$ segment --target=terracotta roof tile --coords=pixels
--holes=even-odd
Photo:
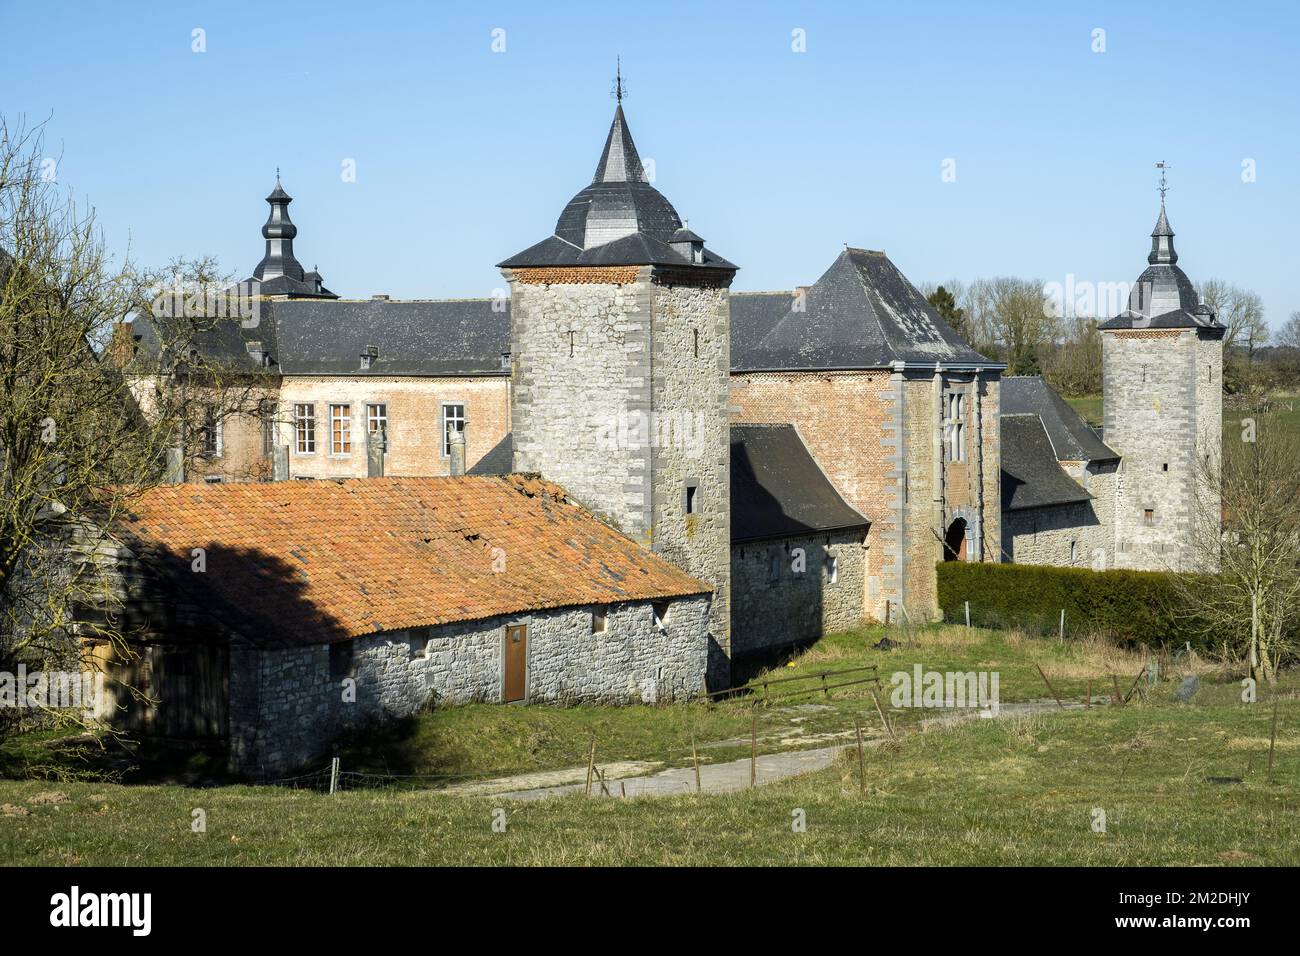
[[[252,640],[305,644],[339,640],[364,634],[485,618],[533,610],[710,593],[711,588],[628,539],[570,501],[561,487],[534,477],[511,475],[502,477],[400,478],[167,486],[151,490],[135,503],[123,530],[148,569],[158,570],[214,614]],[[201,575],[190,570],[194,548],[204,548],[206,569]]]

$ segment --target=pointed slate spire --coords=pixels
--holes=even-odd
[[[628,128],[621,103],[617,107],[608,137],[592,183],[648,182],[645,172]]]
[[[265,255],[252,274],[257,280],[268,280],[284,275],[299,282],[304,280],[304,269],[293,255],[293,240],[298,230],[289,217],[288,206],[293,200],[281,186],[278,169],[275,189],[265,198],[271,208],[268,220],[262,228],[262,233],[266,241]]]
[[[1166,213],[1165,206],[1162,199],[1159,217],[1152,234],[1152,248],[1147,260],[1151,265],[1164,264],[1174,265],[1178,260],[1178,256],[1174,248],[1173,239],[1175,234],[1171,228]]]

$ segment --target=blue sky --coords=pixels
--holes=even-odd
[[[565,202],[590,179],[610,120],[615,56],[623,57],[629,124],[643,157],[655,160],[657,186],[718,252],[741,266],[735,290],[784,289],[815,280],[845,244],[884,249],[914,281],[1012,274],[1052,281],[1132,281],[1142,269],[1158,207],[1154,161],[1171,163],[1169,209],[1182,265],[1196,282],[1214,275],[1260,292],[1275,327],[1300,306],[1295,230],[1300,220],[1300,58],[1294,55],[1300,18],[1295,4],[923,3],[681,3],[513,4],[124,2],[104,4],[0,0],[0,113],[48,120],[48,153],[61,153],[58,180],[95,204],[111,247],[152,265],[178,255],[214,254],[229,270],[246,276],[262,255],[261,228],[277,165],[294,202],[298,258],[344,296],[484,297],[503,284],[492,264],[549,235]],[[206,53],[191,52],[194,28],[206,31]],[[806,52],[792,52],[794,29],[806,31]],[[1243,160],[1254,160],[1257,181],[1242,182]],[[955,160],[956,182],[941,181],[945,159]],[[1092,52],[1096,28],[1105,29],[1105,53]],[[496,28],[505,30],[505,53],[491,50]],[[356,161],[355,183],[340,176],[346,159]]]

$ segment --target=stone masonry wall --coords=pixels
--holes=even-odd
[[[737,657],[750,653],[781,649],[805,640],[858,627],[863,622],[863,579],[865,568],[865,540],[861,532],[837,532],[812,536],[801,536],[739,544],[731,549],[731,576],[734,600],[732,619],[733,654]],[[829,560],[836,558],[836,581],[831,581]],[[802,571],[797,560],[796,549],[803,550]],[[772,567],[779,566],[779,575],[773,582]]]
[[[1148,330],[1103,332],[1104,415],[1106,443],[1124,457],[1117,479],[1115,567],[1165,571],[1181,567],[1190,532],[1193,507],[1192,486],[1197,466],[1197,428],[1196,331]]]
[[[259,777],[282,775],[326,754],[337,734],[378,721],[410,715],[425,706],[500,701],[503,693],[503,646],[506,625],[527,626],[526,699],[529,703],[587,701],[624,703],[693,698],[704,689],[708,642],[709,596],[672,599],[663,630],[654,624],[651,601],[607,606],[606,631],[594,634],[592,608],[567,608],[419,630],[393,632],[355,639],[348,677],[355,681],[355,702],[344,702],[343,673],[331,676],[329,645],[281,649],[232,648],[230,683],[231,758],[233,769]]]

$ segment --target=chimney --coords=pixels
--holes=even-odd
[[[386,302],[391,300],[390,294],[372,294],[372,301],[381,301]]]
[[[466,452],[464,431],[452,429],[450,435],[450,475],[455,476],[464,476],[466,469]]]
[[[384,477],[384,455],[383,451],[384,437],[379,431],[366,433],[367,478]],[[453,459],[455,453],[453,444]]]
[[[272,476],[274,481],[284,481],[289,479],[289,445],[280,445],[273,448]]]
[[[167,449],[166,461],[165,482],[171,484],[183,483],[185,479],[184,472],[184,450],[180,447],[172,447]]]

